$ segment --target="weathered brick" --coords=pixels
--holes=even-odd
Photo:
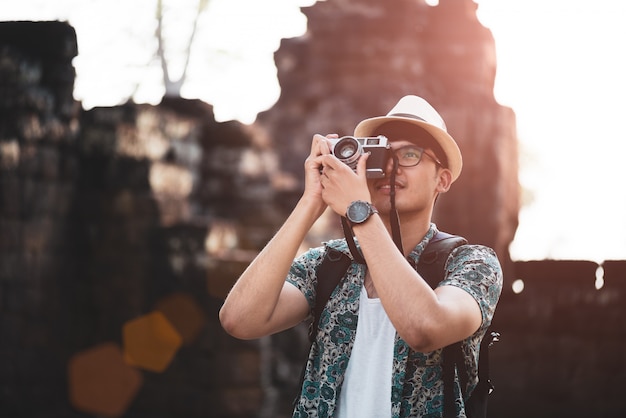
[[[22,240],[22,225],[19,220],[15,219],[0,217],[0,253],[16,253],[21,250]]]
[[[262,404],[263,396],[263,391],[258,386],[254,387],[242,387],[220,390],[221,397],[225,411],[225,416],[241,417],[256,416]]]
[[[9,282],[19,280],[24,276],[24,261],[21,253],[15,252],[8,252],[2,251],[0,254],[0,281],[7,281]]]
[[[22,181],[14,171],[13,173],[9,174],[2,173],[0,177],[0,215],[9,219],[14,219],[19,217],[23,206],[21,197],[22,193],[21,186],[22,188]]]
[[[19,166],[20,154],[20,145],[16,139],[9,139],[7,140],[0,140],[0,173],[9,172],[15,170]]]

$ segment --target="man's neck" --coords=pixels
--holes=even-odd
[[[401,213],[399,222],[400,224],[400,233],[402,240],[402,246],[404,251],[404,255],[407,256],[421,241],[429,231],[431,223],[430,217],[427,217],[422,214],[416,214],[410,215]],[[393,236],[389,215],[388,212],[380,215],[381,216],[390,235]]]

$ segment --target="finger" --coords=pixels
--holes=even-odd
[[[325,170],[327,170],[331,172],[335,172],[340,174],[344,172],[343,170],[351,170],[345,163],[341,161],[333,155],[330,154],[322,156],[322,164]]]
[[[367,161],[371,153],[367,151],[367,153],[362,154],[357,163],[356,170],[357,175],[360,177],[365,177],[367,169],[366,168]]]
[[[332,143],[329,139],[338,137],[336,134],[329,134],[325,136],[319,134],[315,134],[313,138],[312,148],[312,152],[315,155],[325,155],[331,153],[331,147]]]
[[[326,142],[326,138],[322,135],[320,134],[314,134],[311,146],[311,154],[314,155],[318,155],[320,154],[319,149],[320,151],[320,144]]]

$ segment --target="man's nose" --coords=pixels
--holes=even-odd
[[[389,152],[389,156],[387,160],[386,168],[385,172],[387,173],[391,173],[393,171],[394,167],[394,159],[395,155],[393,152]],[[399,170],[399,166],[398,165],[397,170]]]

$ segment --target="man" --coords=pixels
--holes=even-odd
[[[294,417],[441,417],[443,413],[443,384],[441,376],[442,347],[462,340],[469,376],[466,399],[476,383],[479,345],[492,319],[502,286],[501,268],[493,250],[483,246],[465,245],[453,250],[448,260],[444,279],[434,291],[412,267],[437,230],[431,219],[436,198],[448,190],[461,173],[462,159],[458,145],[447,132],[442,118],[425,100],[416,96],[404,96],[386,116],[367,119],[358,124],[354,134],[358,137],[385,135],[392,145],[383,178],[369,178],[366,173],[367,153],[359,159],[355,171],[330,152],[337,135],[314,135],[310,154],[305,163],[305,191],[283,226],[237,281],[220,311],[220,320],[225,330],[233,336],[244,339],[258,338],[290,328],[308,318],[315,303],[316,268],[324,257],[325,247],[314,248],[294,260],[299,247],[311,227],[328,206],[339,215],[348,217],[353,234],[366,265],[353,263],[325,308],[307,363],[300,397],[295,407]],[[399,218],[401,246],[394,242],[392,220],[396,210]],[[326,245],[350,254],[346,240],[333,240]],[[457,387],[457,416],[464,417],[463,404]]]

